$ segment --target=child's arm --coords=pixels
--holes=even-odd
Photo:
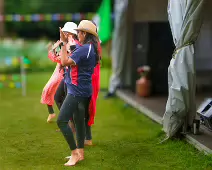
[[[60,44],[61,42],[58,40],[54,45],[50,47],[49,45],[48,52],[48,57],[51,61],[56,62],[61,64],[60,57],[59,56],[55,50]]]
[[[55,55],[52,51],[49,51],[48,53],[48,57],[51,61],[56,62],[61,64],[60,56]]]

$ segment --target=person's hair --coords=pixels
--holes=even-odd
[[[97,28],[97,26],[95,22],[94,21],[90,21],[96,26],[96,33],[98,31]]]
[[[100,60],[100,56],[98,48],[98,42],[99,44],[97,37],[96,37],[93,35],[89,33],[86,33],[85,39],[83,43],[85,44],[92,43],[94,47],[94,50],[96,54],[96,64],[98,64]]]
[[[78,40],[78,38],[76,34],[73,34],[72,36],[74,40]]]
[[[98,53],[101,61],[102,55],[102,51],[100,43],[100,40],[98,38]],[[98,31],[97,26],[95,22],[94,21],[90,21],[96,26],[96,34]]]

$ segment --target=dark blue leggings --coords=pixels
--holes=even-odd
[[[90,98],[82,97],[77,97],[70,94],[67,94],[67,95],[64,101],[60,110],[60,113],[57,120],[57,124],[66,140],[71,150],[75,150],[77,148],[84,148],[85,132],[85,114],[87,107]],[[73,116],[76,130],[77,147],[76,145],[74,137],[72,130],[68,124],[71,116],[72,118]]]
[[[67,93],[67,89],[66,85],[64,81],[64,79],[63,79],[58,87],[58,88],[54,97],[55,102],[59,110],[60,110],[61,106],[62,106],[63,102],[65,99]]]

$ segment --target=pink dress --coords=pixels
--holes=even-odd
[[[54,96],[59,85],[63,78],[63,69],[60,70],[60,60],[57,59],[57,55],[56,57],[51,51],[50,53],[49,51],[48,56],[53,62],[57,62],[56,68],[55,69],[51,77],[45,86],[43,90],[41,98],[41,102],[42,104],[53,105],[54,103]]]
[[[60,70],[61,61],[57,58],[59,56],[54,55],[53,51],[48,53],[48,58],[54,62],[58,63],[57,64],[55,69],[51,77],[45,86],[43,90],[41,98],[41,102],[42,104],[53,105],[54,103],[54,96],[59,85],[64,77],[63,78],[64,70],[62,69]],[[73,40],[74,42],[79,44],[79,42],[75,40]],[[67,45],[67,50],[70,45],[68,43]]]

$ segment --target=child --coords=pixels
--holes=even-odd
[[[56,91],[60,94],[65,94],[60,91],[65,89],[61,88],[57,88],[65,84],[61,81],[64,79],[64,73],[65,73],[60,61],[60,56],[56,51],[56,47],[57,49],[61,42],[59,40],[53,45],[52,50],[48,49],[48,56],[53,62],[57,62],[56,68],[55,69],[51,77],[45,86],[42,93],[41,102],[42,104],[46,104],[48,108],[49,114],[47,121],[48,123],[52,121],[52,119],[56,117],[56,115],[53,108],[54,101],[54,97],[59,110],[62,104],[63,100],[60,99],[65,98],[65,96],[57,95],[55,97]],[[66,33],[69,38],[70,36],[69,40],[72,41],[74,36],[75,38],[77,33],[76,30],[77,26],[75,23],[71,22],[68,22],[64,25],[63,30]],[[66,48],[68,53],[70,53],[70,45],[68,44],[67,43]]]

